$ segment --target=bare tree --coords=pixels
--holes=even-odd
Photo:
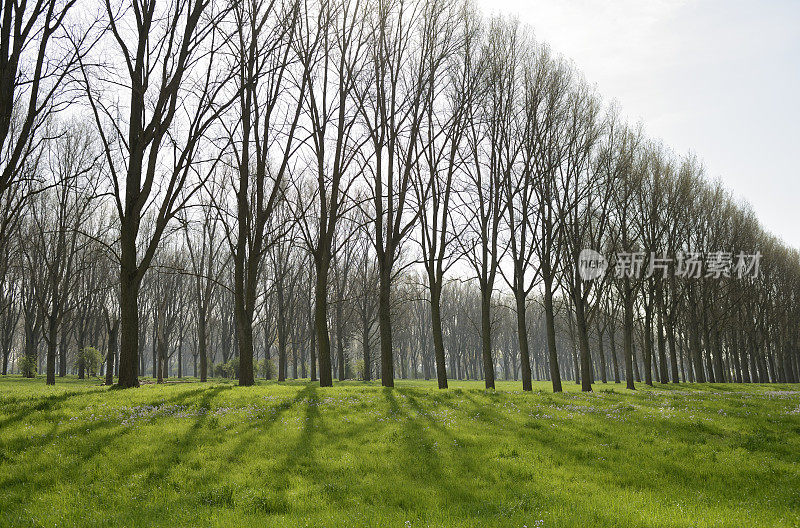
[[[523,390],[532,390],[529,343],[526,313],[528,297],[535,286],[545,277],[545,289],[550,313],[552,309],[553,278],[555,265],[553,259],[557,253],[557,240],[562,226],[554,212],[561,209],[558,200],[563,198],[553,196],[556,169],[559,165],[560,127],[563,121],[563,99],[568,78],[562,66],[552,58],[546,46],[534,46],[522,60],[522,84],[520,128],[521,142],[519,168],[511,173],[504,190],[507,207],[506,221],[508,229],[509,253],[512,264],[511,279],[506,278],[515,299],[518,340],[522,370]],[[560,391],[560,376],[554,348],[550,358],[554,391]],[[547,334],[555,341],[554,330],[547,324]],[[538,256],[539,266],[533,267]]]
[[[464,253],[479,285],[481,296],[481,333],[483,372],[486,388],[495,388],[494,362],[491,335],[492,318],[491,309],[495,282],[504,252],[500,245],[502,222],[508,206],[505,193],[507,182],[518,165],[521,146],[518,129],[520,56],[518,46],[522,43],[518,24],[493,18],[488,29],[482,64],[484,94],[472,108],[467,133],[465,192],[460,193],[467,227],[461,241]]]
[[[613,191],[611,195],[612,209],[611,245],[618,252],[632,255],[640,252],[639,235],[636,230],[637,224],[634,218],[634,199],[643,175],[642,159],[639,155],[641,136],[616,122],[610,121],[605,139],[606,144],[598,162],[601,171],[605,171]],[[634,305],[640,282],[633,273],[634,268],[613,280],[623,307],[623,348],[626,384],[628,389],[635,389],[634,381],[633,360]]]
[[[227,125],[236,174],[236,232],[232,248],[234,267],[234,304],[239,352],[239,384],[245,386],[254,384],[253,353],[253,323],[257,300],[257,284],[265,250],[277,233],[268,234],[266,229],[277,206],[285,197],[285,179],[292,168],[290,164],[297,134],[307,80],[304,75],[295,73],[293,66],[296,62],[294,43],[298,39],[301,25],[299,2],[292,0],[250,1],[234,4],[231,42],[237,99],[233,125]]]
[[[425,132],[420,145],[422,160],[415,168],[414,188],[420,213],[419,232],[419,243],[428,284],[432,331],[438,383],[439,388],[448,388],[441,314],[441,298],[445,272],[457,261],[448,257],[457,233],[453,230],[451,220],[455,177],[462,160],[460,153],[467,126],[467,109],[473,105],[480,88],[480,75],[478,71],[478,62],[480,54],[480,29],[478,16],[466,5],[453,6],[442,10],[441,19],[434,19],[431,23],[438,23],[444,42],[452,41],[452,49],[446,51],[447,68],[436,68],[441,52],[432,47],[429,58],[432,71],[442,70],[443,75],[428,75],[424,102],[427,106]]]
[[[562,268],[564,276],[564,283],[575,312],[575,321],[580,350],[580,378],[583,391],[591,391],[592,367],[589,343],[589,326],[601,293],[601,286],[605,284],[605,280],[587,281],[580,275],[578,263],[581,251],[585,248],[599,248],[604,241],[609,219],[609,204],[610,180],[601,168],[596,170],[593,156],[595,147],[602,131],[598,122],[599,102],[587,86],[582,83],[575,87],[567,100],[569,124],[566,128],[566,146],[567,154],[559,170],[562,182],[561,186],[566,196],[564,203],[567,207],[559,213],[565,222],[565,239]]]
[[[536,201],[534,225],[538,228],[532,239],[543,291],[542,300],[544,311],[550,377],[554,392],[561,392],[562,388],[558,357],[556,333],[556,313],[554,296],[560,285],[559,260],[564,242],[565,223],[561,213],[565,208],[566,193],[562,192],[559,170],[568,152],[564,146],[568,121],[565,102],[572,84],[572,73],[563,62],[551,57],[546,48],[542,48],[541,55],[537,56],[537,67],[545,70],[545,78],[541,81],[546,84],[542,111],[543,115],[532,132],[533,150],[529,158],[534,165],[533,189]],[[538,101],[534,96],[527,104],[534,104]]]
[[[225,84],[225,73],[213,68],[220,41],[215,28],[221,15],[212,4],[198,0],[177,0],[164,4],[147,0],[123,0],[116,3],[106,0],[103,24],[109,29],[101,38],[100,46],[109,62],[80,60],[82,81],[104,150],[107,167],[111,177],[111,190],[120,224],[120,303],[121,315],[119,387],[138,387],[139,363],[138,295],[142,279],[152,261],[167,226],[200,186],[197,176],[198,151],[207,132],[226,104],[215,104]],[[143,216],[148,210],[154,210],[154,227],[146,240],[139,231]],[[128,104],[119,104],[119,93],[129,96]]]
[[[0,203],[0,245],[5,244],[13,224],[24,205],[27,194],[37,191],[37,185],[31,185],[29,165],[34,164],[42,144],[51,137],[45,130],[53,116],[74,101],[74,93],[70,90],[69,82],[81,56],[91,48],[90,34],[78,26],[77,19],[72,16],[76,0],[38,0],[34,2],[5,2],[0,5]],[[71,39],[73,46],[64,44]]]
[[[419,215],[419,208],[410,203],[414,198],[412,179],[418,159],[423,127],[430,109],[426,103],[427,83],[445,64],[446,52],[436,32],[442,12],[441,4],[433,0],[376,0],[370,18],[369,67],[374,78],[359,94],[359,107],[371,148],[366,185],[369,191],[368,209],[372,227],[372,235],[378,264],[379,282],[378,322],[381,342],[381,377],[383,386],[393,387],[394,381],[391,311],[391,290],[394,268],[400,256],[401,246],[413,228]]]
[[[199,218],[191,218],[187,215],[183,215],[185,244],[189,254],[189,262],[193,278],[195,307],[196,309],[197,353],[200,363],[200,372],[199,377],[201,382],[207,381],[208,371],[208,321],[215,294],[218,288],[221,274],[228,261],[229,254],[221,252],[222,242],[219,211],[207,204],[201,208],[202,213]]]
[[[304,31],[298,45],[307,85],[305,116],[310,138],[309,172],[315,182],[307,188],[298,189],[298,210],[296,214],[300,221],[301,233],[313,258],[315,273],[315,310],[314,317],[315,339],[319,352],[319,377],[321,386],[332,386],[330,331],[328,327],[328,286],[331,263],[334,257],[334,242],[340,220],[353,207],[350,192],[355,183],[359,165],[363,165],[362,150],[365,141],[364,132],[360,125],[356,94],[357,87],[366,73],[367,30],[366,25],[368,5],[360,0],[343,0],[332,2],[304,2]]]
[[[76,253],[84,250],[85,241],[80,235],[81,231],[88,222],[96,186],[97,152],[90,129],[81,122],[65,122],[57,139],[48,143],[46,164],[51,187],[36,196],[26,217],[31,222],[30,236],[22,248],[30,269],[42,264],[44,274],[35,278],[43,284],[32,290],[43,316],[43,336],[47,346],[46,366],[47,384],[55,384],[55,369],[57,341],[62,319],[74,303],[73,287],[77,270]]]

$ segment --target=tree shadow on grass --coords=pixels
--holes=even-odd
[[[186,455],[193,446],[199,433],[207,423],[212,400],[222,392],[232,389],[232,385],[223,385],[207,389],[199,389],[203,394],[199,402],[198,408],[203,410],[185,434],[170,445],[170,449],[163,449],[161,459],[154,470],[147,474],[147,482],[161,481],[172,468],[181,462],[182,456]],[[176,398],[167,401],[183,401],[183,398]],[[185,398],[190,395],[181,395]]]
[[[315,393],[316,389],[313,384],[307,384],[304,388],[298,391],[293,397],[284,399],[270,409],[274,409],[264,422],[260,422],[258,426],[252,426],[244,433],[238,435],[238,442],[230,452],[226,456],[228,463],[235,463],[240,457],[247,447],[252,446],[254,440],[269,430],[279,419],[284,414],[296,405]]]
[[[172,440],[168,435],[156,444],[134,446],[145,448],[140,454],[116,456],[122,439],[137,434],[135,427],[119,431],[119,424],[113,420],[93,424],[80,423],[61,430],[55,429],[34,444],[43,446],[53,441],[56,433],[62,437],[72,435],[94,435],[91,442],[80,445],[77,454],[54,472],[51,460],[42,460],[36,463],[34,474],[48,475],[47,480],[41,479],[33,497],[28,490],[27,500],[44,496],[59,482],[81,482],[91,477],[82,470],[97,457],[112,454],[100,464],[115,464],[111,481],[130,482],[136,475],[140,475],[140,483],[133,487],[120,487],[121,492],[134,495],[149,495],[157,490],[169,477],[171,470],[181,467],[198,447],[206,447],[214,443],[204,431],[212,430],[211,421],[217,419],[212,412],[212,402],[221,392],[232,389],[234,385],[223,385],[201,390],[203,396],[195,402],[198,409],[204,409],[182,435]],[[242,452],[252,444],[255,437],[264,433],[287,411],[298,402],[304,400],[313,387],[309,386],[292,397],[270,407],[276,411],[263,416],[244,433],[237,436],[234,448],[218,455],[226,460],[214,479],[210,479],[207,470],[193,477],[190,472],[181,473],[176,490],[200,490],[201,505],[220,506],[216,502],[215,487],[224,482],[225,468],[236,464]],[[147,500],[131,500],[124,497],[118,503],[124,504],[120,511],[110,512],[117,519],[144,518],[156,514],[170,504],[151,498]],[[159,405],[187,401],[197,394],[196,389],[159,401]],[[30,476],[20,472],[9,484],[23,484],[23,489],[28,487]],[[16,508],[24,507],[25,498],[15,501]],[[98,438],[97,432],[106,428],[114,428]],[[30,458],[25,465],[26,470],[31,470]],[[231,438],[226,437],[221,440],[220,447]],[[203,497],[211,499],[211,503],[203,503]],[[136,510],[127,510],[128,503]]]
[[[720,465],[714,457],[716,452],[730,452],[738,446],[725,428],[714,422],[660,419],[642,415],[643,422],[624,421],[615,425],[602,413],[592,412],[587,408],[586,414],[569,418],[559,417],[556,431],[544,425],[529,427],[508,427],[506,433],[513,444],[565,468],[572,475],[594,481],[593,475],[604,475],[605,486],[642,493],[646,496],[662,496],[666,487],[679,483],[682,495],[690,502],[701,496],[707,497],[703,502],[711,510],[726,502],[733,511],[749,495],[741,487],[741,482],[752,483],[764,482],[765,471]],[[480,403],[472,394],[463,394],[469,405],[465,412],[480,411],[480,422],[489,426],[513,422],[515,417],[502,413],[502,407]],[[760,430],[752,444],[756,450],[768,452],[776,459],[782,459],[778,450],[767,448],[780,443],[769,440],[777,440]],[[691,449],[693,445],[701,446],[700,457],[694,464],[683,456],[669,456],[663,449]],[[636,394],[636,404],[652,409],[657,407],[656,401],[644,400]],[[582,496],[569,497],[579,508],[584,501]],[[785,463],[797,462],[787,449]],[[531,424],[550,421],[530,419]],[[590,506],[595,515],[605,514]],[[721,485],[709,485],[714,481],[725,482]],[[664,434],[670,442],[659,441]],[[616,398],[623,402],[630,402],[628,398]],[[749,437],[744,437],[743,442],[751,441]],[[658,425],[668,420],[663,428]]]
[[[310,384],[292,397],[287,398],[272,406],[266,416],[262,415],[244,431],[237,433],[235,443],[230,449],[224,448],[233,436],[221,438],[216,456],[223,462],[210,480],[206,471],[192,477],[186,474],[181,475],[181,489],[198,491],[199,506],[233,507],[235,502],[235,487],[224,479],[229,469],[236,466],[239,462],[243,453],[254,446],[258,437],[268,432],[281,417],[314,389]],[[163,446],[161,455],[156,463],[136,464],[126,470],[126,476],[148,470],[144,482],[146,487],[145,491],[151,491],[159,483],[167,479],[171,470],[186,462],[190,453],[202,446],[214,445],[212,441],[201,436],[202,431],[208,431],[211,425],[209,413],[205,413],[198,418],[184,435],[176,441]],[[259,501],[257,496],[254,507],[262,510],[270,508],[263,501]],[[211,395],[203,398],[200,407],[208,408]],[[217,393],[221,390],[234,388],[233,384],[217,388]],[[147,507],[155,511],[159,508],[149,503]]]
[[[57,436],[66,437],[77,435],[84,436],[101,428],[118,426],[114,417],[109,419],[92,421],[91,425],[80,419],[73,423],[71,419],[60,420],[52,424],[50,429],[47,433],[34,437],[19,437],[8,443],[6,447],[10,448],[12,452],[20,454],[25,451],[35,450],[53,442]],[[230,387],[220,386],[209,389],[198,389],[183,392],[172,397],[160,399],[151,407],[155,407],[172,404],[177,405],[188,401],[198,394],[205,392],[201,407],[207,407],[207,402],[223,390]],[[66,401],[69,397],[76,394],[70,394],[48,396],[49,401],[35,406],[39,412],[51,412]],[[82,391],[77,394],[85,394],[93,391]],[[63,423],[67,423],[67,427],[62,427]],[[51,421],[54,417],[47,416]],[[27,412],[27,417],[33,414]],[[128,432],[123,430],[122,434]]]
[[[281,480],[283,485],[271,486],[269,490],[262,489],[260,494],[256,497],[252,506],[257,512],[268,515],[286,514],[290,512],[291,506],[288,494],[289,480],[290,476],[298,476],[312,484],[319,481],[326,481],[325,477],[321,476],[324,471],[316,457],[315,438],[325,431],[319,408],[321,401],[315,384],[307,384],[304,389],[298,392],[292,403],[298,403],[306,401],[302,416],[302,427],[295,445],[288,449],[283,461],[275,468],[274,473]],[[328,486],[323,486],[322,490],[330,498],[335,489]]]
[[[43,397],[30,398],[26,398],[14,401],[5,400],[2,406],[13,405],[22,407],[19,410],[11,414],[6,418],[0,421],[0,430],[11,425],[21,421],[37,412],[51,412],[72,398],[96,392],[97,390],[77,390],[73,391],[65,391],[59,394],[54,394]]]
[[[135,434],[133,429],[119,430],[120,424],[113,418],[89,423],[79,420],[64,427],[59,423],[54,424],[48,432],[35,438],[17,438],[14,442],[9,444],[13,452],[21,456],[23,452],[36,453],[59,438],[89,437],[104,429],[114,429],[98,439],[93,437],[91,442],[79,443],[72,453],[68,463],[58,468],[60,472],[68,474],[70,479],[83,477],[79,469],[104,449],[113,450],[114,442],[128,434]],[[198,393],[205,391],[198,407],[208,409],[209,403],[216,395],[231,387],[219,386],[209,390],[201,389],[184,392],[173,397],[160,400],[155,406],[188,401]],[[28,460],[26,466],[37,464],[35,473],[52,471],[53,460],[45,460],[42,452],[36,456],[42,461]],[[207,419],[207,413],[202,413],[188,433],[192,437]],[[20,471],[8,484],[27,482],[31,476]],[[41,492],[56,483],[57,479],[50,479],[37,488],[37,492]],[[177,445],[178,449],[185,447],[185,443]]]
[[[485,514],[487,509],[496,513],[500,513],[500,505],[490,503],[474,484],[475,480],[490,483],[497,477],[479,463],[464,456],[458,446],[463,444],[463,440],[445,428],[440,423],[424,410],[415,397],[414,389],[397,389],[397,393],[401,395],[418,416],[424,417],[427,425],[403,408],[392,390],[386,389],[383,393],[389,407],[390,415],[399,416],[408,433],[400,435],[402,442],[400,446],[403,458],[400,463],[405,473],[405,477],[414,484],[417,489],[422,488],[438,497],[439,504],[449,509],[467,512],[472,515]],[[442,449],[429,431],[431,427],[444,439],[443,444],[447,446],[448,457],[443,456]],[[404,498],[400,497],[398,506],[405,508],[410,507]],[[453,466],[448,466],[446,458],[452,459]]]
[[[516,516],[527,516],[541,513],[541,508],[551,509],[553,504],[561,504],[568,500],[580,517],[605,525],[614,525],[619,523],[612,512],[600,510],[596,506],[591,495],[577,495],[565,492],[559,487],[549,487],[536,480],[528,480],[517,473],[519,481],[510,486],[502,477],[509,475],[510,469],[503,469],[503,465],[512,468],[517,460],[522,467],[522,456],[535,455],[549,461],[556,457],[563,457],[575,464],[586,463],[586,454],[578,444],[564,448],[560,443],[557,445],[546,437],[553,432],[545,431],[533,438],[521,427],[509,427],[512,417],[498,409],[494,393],[490,393],[490,401],[483,404],[466,391],[460,395],[467,401],[468,406],[458,406],[443,395],[405,392],[405,400],[418,416],[424,417],[437,432],[452,440],[449,444],[461,447],[451,450],[458,466],[455,473],[465,480],[482,482],[484,486],[490,486],[494,491],[488,503],[485,499],[479,511],[472,505],[471,514],[485,514],[488,510],[496,516],[499,524],[506,523],[500,519]],[[458,414],[459,421],[477,419],[480,427],[502,428],[496,451],[482,452],[475,457],[475,448],[480,450],[484,446],[473,446],[446,427],[429,412],[421,402],[429,398],[434,406],[445,405]],[[510,449],[514,454],[503,453]],[[478,501],[480,494],[474,494]]]

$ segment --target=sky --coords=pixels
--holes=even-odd
[[[573,62],[608,101],[616,101],[630,122],[641,121],[650,137],[659,138],[679,155],[692,152],[704,161],[707,178],[721,180],[736,198],[750,203],[766,229],[784,240],[786,244],[800,248],[800,45],[800,0],[529,0],[475,0],[485,14],[516,15],[521,22],[533,28],[534,36]]]

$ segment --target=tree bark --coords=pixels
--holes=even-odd
[[[485,387],[487,389],[495,389],[495,381],[494,364],[492,354],[491,331],[491,289],[487,288],[482,288],[481,295],[481,331],[482,353]]]
[[[208,367],[207,362],[207,330],[205,313],[200,312],[198,320],[198,351],[200,366],[200,382],[207,382]]]
[[[321,387],[328,387],[332,386],[332,378],[330,348],[330,337],[328,329],[327,312],[327,281],[330,258],[324,255],[316,260],[315,314],[315,326],[316,338],[319,349],[319,379]]]
[[[592,368],[585,309],[583,301],[580,297],[579,290],[576,294],[575,304],[576,322],[580,351],[581,390],[585,392],[592,392]]]
[[[522,377],[523,391],[532,391],[531,365],[530,360],[529,343],[527,326],[526,321],[526,301],[524,293],[520,292],[515,295],[516,299],[516,312],[518,341],[520,356]]]
[[[626,283],[624,287],[623,296],[623,318],[625,369],[626,387],[631,390],[635,390],[633,369],[633,294],[628,284],[629,279],[624,279]]]
[[[544,304],[546,324],[547,343],[548,349],[550,374],[554,392],[562,392],[562,386],[557,354],[556,343],[555,318],[554,313],[552,285],[552,279],[545,278],[544,283],[545,288],[544,297]]]
[[[443,333],[441,315],[441,284],[437,283],[435,284],[431,283],[430,289],[431,299],[432,336],[434,345],[436,368],[438,385],[439,389],[446,389],[448,386],[447,378],[445,353],[443,339]]]
[[[380,346],[381,350],[381,374],[382,386],[387,387],[394,387],[394,371],[392,347],[391,306],[391,266],[387,266],[385,262],[381,262],[379,273],[379,296],[378,317],[379,329],[381,340]]]
[[[138,230],[138,218],[126,218],[122,220],[120,288],[120,353],[118,386],[122,388],[139,387],[138,372],[139,335],[138,306],[139,281],[136,275],[136,234]]]
[[[56,318],[51,316],[48,321],[48,334],[47,345],[46,368],[46,385],[55,385],[55,374],[56,352],[56,341],[58,326],[58,322]]]
[[[113,385],[114,371],[114,362],[118,347],[119,320],[116,318],[109,330],[108,343],[108,349],[106,365],[105,385]]]

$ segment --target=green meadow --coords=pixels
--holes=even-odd
[[[188,527],[335,526],[418,527],[800,527],[800,385],[660,385],[629,391],[616,384],[595,384],[593,393],[580,393],[574,383],[565,383],[566,393],[552,394],[546,381],[536,384],[533,393],[521,393],[519,383],[499,382],[497,391],[482,390],[482,382],[451,382],[451,389],[439,391],[433,382],[398,381],[395,390],[382,389],[377,383],[346,382],[324,389],[311,382],[262,382],[244,389],[229,382],[147,384],[138,389],[118,390],[101,386],[99,380],[58,379],[56,387],[45,386],[44,379],[0,378],[0,527],[141,526]]]

